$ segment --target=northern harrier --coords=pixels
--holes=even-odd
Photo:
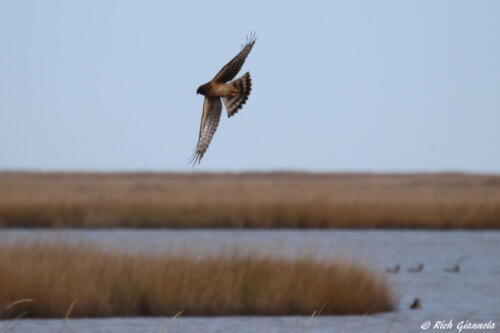
[[[251,34],[247,39],[246,43],[242,49],[230,62],[226,64],[210,82],[200,86],[197,90],[197,94],[201,94],[205,96],[198,141],[196,149],[192,159],[193,164],[199,163],[204,155],[218,126],[222,108],[222,101],[226,109],[229,117],[233,116],[244,105],[247,100],[251,90],[251,79],[249,71],[234,81],[228,82],[234,78],[243,65],[256,40],[255,35]]]

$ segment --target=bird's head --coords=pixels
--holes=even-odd
[[[207,95],[205,94],[207,93],[209,88],[207,83],[203,85],[199,86],[197,90],[197,94]]]

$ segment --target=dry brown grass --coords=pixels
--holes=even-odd
[[[109,227],[234,228],[461,228],[500,228],[500,176],[489,175],[441,174],[417,174],[409,175],[273,173],[214,174],[138,173],[120,174],[78,173],[0,173],[0,227],[65,227],[92,228]]]
[[[21,312],[28,311],[27,315],[34,317],[64,317],[73,302],[71,317],[132,316],[170,316],[181,311],[184,316],[239,315],[311,315],[315,310],[322,314],[361,314],[388,311],[395,308],[387,280],[382,276],[375,275],[372,270],[359,264],[330,259],[320,262],[306,257],[290,260],[257,256],[220,255],[198,258],[188,255],[155,255],[122,253],[89,246],[72,246],[61,243],[34,243],[19,245],[7,243],[0,246],[0,308],[4,308],[16,300],[29,298],[34,300],[7,309],[2,317],[15,317]]]

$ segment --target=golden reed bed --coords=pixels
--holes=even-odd
[[[500,176],[491,175],[443,174],[320,174],[298,173],[243,173],[239,174],[219,173],[30,173],[4,172],[0,174],[0,227],[73,227],[81,228],[120,227],[221,228],[448,228],[500,228]]]
[[[216,255],[209,257],[197,258],[191,255],[128,254],[85,245],[73,246],[61,243],[34,243],[21,245],[4,242],[0,247],[0,311],[17,300],[33,299],[10,307],[1,314],[0,318],[13,318],[27,310],[27,316],[38,317],[64,317],[73,302],[71,317],[136,316],[171,316],[181,311],[184,316],[237,315],[310,315],[315,312],[321,314],[365,314],[393,310],[394,302],[387,280],[360,264],[350,263],[332,259],[319,261],[305,257],[294,259],[267,258],[260,255]]]

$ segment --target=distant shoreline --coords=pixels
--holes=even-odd
[[[449,173],[427,173],[405,174],[271,172],[221,173],[160,173],[150,172],[128,173],[70,172],[7,172],[0,172],[0,227],[9,228],[180,228],[244,228],[253,229],[312,228],[316,229],[331,228],[354,229],[368,228],[405,229],[500,229],[500,175]]]

